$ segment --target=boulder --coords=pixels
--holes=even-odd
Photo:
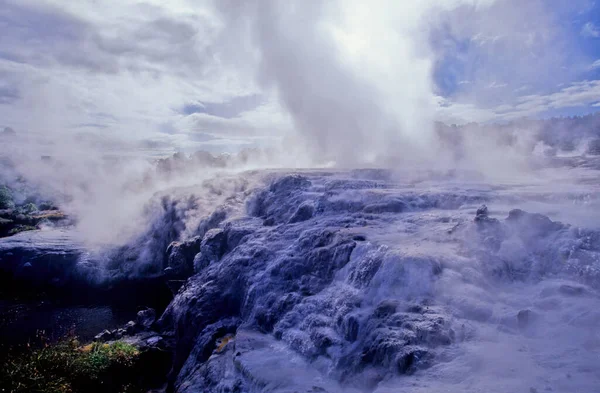
[[[164,273],[172,277],[189,277],[193,272],[193,263],[194,257],[200,250],[201,238],[198,236],[182,242],[173,242],[168,246],[166,251],[167,257],[167,266],[164,271]]]
[[[197,273],[213,262],[218,261],[223,256],[227,249],[227,235],[223,229],[210,229],[205,235],[201,243],[199,253],[195,256],[193,261],[194,271]]]
[[[103,331],[94,337],[94,341],[99,342],[106,342],[115,339],[115,335],[111,331],[107,330],[105,330]]]
[[[517,319],[518,325],[520,329],[525,329],[532,326],[537,320],[539,316],[534,312],[528,309],[524,309],[526,310],[520,310],[517,314]]]
[[[134,321],[130,321],[126,323],[124,327],[125,333],[128,335],[133,335],[136,333],[138,326]]]
[[[156,320],[156,312],[153,308],[148,308],[137,313],[137,325],[143,328],[148,329],[153,325]]]
[[[299,206],[290,219],[288,223],[293,223],[302,222],[310,219],[313,217],[315,210],[314,204],[309,201],[305,201]]]
[[[509,212],[506,222],[512,229],[520,233],[525,238],[533,238],[544,237],[566,228],[564,224],[550,220],[547,216],[536,213],[529,213],[519,209],[514,209]]]

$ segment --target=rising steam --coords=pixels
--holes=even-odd
[[[252,166],[287,167],[332,165],[340,167],[384,166],[394,169],[412,167],[439,169],[475,167],[489,175],[501,171],[510,175],[523,172],[523,152],[501,150],[493,138],[473,133],[464,136],[463,151],[458,161],[449,146],[440,142],[434,126],[438,113],[439,97],[434,80],[436,66],[444,54],[432,41],[433,32],[443,26],[456,30],[458,25],[472,35],[478,33],[484,20],[492,15],[517,15],[522,3],[508,0],[440,0],[402,1],[382,0],[370,5],[361,0],[304,1],[253,0],[244,2],[230,0],[209,2],[222,27],[212,47],[216,58],[243,77],[254,80],[264,95],[277,102],[290,117],[294,132],[272,156]],[[81,229],[91,238],[109,241],[135,231],[145,202],[158,191],[174,186],[197,184],[214,174],[210,170],[189,172],[175,181],[142,181],[151,168],[147,161],[133,158],[106,165],[104,148],[76,143],[63,132],[50,130],[53,147],[40,150],[32,149],[33,141],[28,141],[21,150],[8,152],[16,158],[20,172],[33,182],[44,184],[47,189],[69,195],[68,207],[79,219]],[[538,1],[528,4],[528,12],[544,22],[545,6]],[[484,32],[489,36],[506,33],[504,25],[487,23]],[[48,165],[39,161],[40,154],[53,155],[55,165]],[[475,84],[467,94],[477,99],[482,90]],[[513,73],[531,74],[530,70],[521,65]],[[553,48],[545,46],[546,53],[553,53]],[[544,58],[549,62],[554,58],[549,55]],[[248,168],[247,164],[235,170]]]
[[[254,53],[254,63],[258,80],[266,91],[271,91],[291,116],[299,142],[315,162],[335,162],[338,166],[393,165],[416,163],[422,165],[443,167],[449,165],[447,152],[440,147],[433,128],[436,117],[436,89],[433,81],[435,66],[443,54],[432,47],[432,32],[441,25],[456,29],[457,19],[471,11],[481,15],[498,14],[511,15],[521,6],[513,1],[431,0],[414,2],[381,1],[371,4],[355,0],[339,1],[330,2],[312,1],[280,2],[276,1],[218,2],[218,7],[225,21],[227,35],[232,32],[251,39],[237,41],[238,48],[250,45],[239,53]],[[479,32],[482,17],[459,21],[465,30]],[[498,24],[486,30],[486,34],[505,34],[504,27]],[[536,2],[533,12],[544,16],[544,7]],[[478,96],[481,89],[475,85],[468,94]]]

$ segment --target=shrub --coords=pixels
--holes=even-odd
[[[11,190],[7,187],[1,184],[0,189],[0,209],[11,209],[15,207]]]
[[[11,236],[19,233],[28,231],[37,230],[37,227],[29,225],[16,225],[16,226],[12,228],[8,231],[8,235]]]
[[[72,393],[83,392],[87,393],[102,392],[135,392],[135,373],[131,370],[136,366],[140,353],[134,346],[121,341],[108,344],[95,343],[82,347],[76,339],[72,338],[62,340],[53,344],[44,344],[38,348],[28,346],[19,350],[11,350],[0,365],[0,384],[3,392],[18,393],[32,392],[45,393]]]
[[[31,214],[38,211],[38,207],[33,203],[28,203],[24,205],[19,207],[19,211],[23,214]]]

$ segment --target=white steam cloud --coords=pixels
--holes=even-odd
[[[241,3],[232,1],[218,2],[217,6],[224,18],[226,34],[236,34],[251,39],[236,41],[236,51],[254,54],[243,61],[254,65],[258,79],[265,90],[273,93],[290,115],[300,142],[315,163],[334,162],[339,166],[392,165],[413,163],[444,167],[448,165],[446,152],[439,145],[433,129],[437,108],[436,88],[433,78],[435,64],[443,54],[435,51],[431,44],[432,32],[442,24],[455,27],[461,15],[485,15],[461,21],[464,30],[475,35],[488,14],[513,15],[521,5],[511,1],[436,0],[401,2],[380,0],[374,4],[351,0],[330,2],[316,1],[253,1]],[[501,23],[485,29],[488,35],[502,35],[508,32]],[[534,8],[538,19],[543,21],[544,7],[537,2]],[[471,90],[470,94],[476,96],[479,92]]]
[[[463,153],[459,159],[439,139],[433,124],[439,114],[440,96],[434,81],[435,66],[445,55],[433,41],[434,33],[442,27],[447,28],[457,37],[480,35],[480,39],[508,35],[519,26],[514,23],[487,23],[495,14],[500,19],[515,20],[523,4],[510,0],[438,0],[404,1],[381,0],[371,4],[360,0],[308,1],[245,0],[207,1],[196,6],[211,18],[211,41],[204,62],[222,65],[224,70],[253,85],[288,115],[295,133],[284,138],[278,153],[253,166],[290,167],[332,165],[340,167],[380,166],[394,168],[418,167],[424,169],[474,168],[494,177],[523,173],[529,151],[500,149],[493,137],[471,133],[463,136]],[[37,150],[29,146],[16,154],[21,172],[33,182],[45,184],[47,189],[63,191],[71,197],[68,207],[79,220],[80,228],[92,238],[101,241],[126,238],[122,234],[135,232],[145,202],[156,192],[172,186],[198,184],[213,174],[208,171],[187,173],[175,182],[147,181],[142,180],[152,168],[145,160],[129,159],[108,165],[104,162],[106,148],[74,142],[66,131],[58,131],[61,121],[50,121],[69,114],[59,111],[53,114],[44,112],[44,103],[36,106],[36,118],[45,123],[52,146]],[[523,35],[533,26],[552,38],[552,21],[543,2],[534,1],[527,4],[527,13],[540,22],[518,31]],[[487,77],[481,75],[467,94],[474,99],[485,96],[483,85],[489,84]],[[556,50],[547,39],[537,43],[546,54],[540,68],[552,62]],[[509,75],[532,77],[531,66],[519,62]],[[53,156],[57,165],[49,166],[37,158],[45,154]],[[525,49],[512,41],[515,49],[511,59],[517,58]]]

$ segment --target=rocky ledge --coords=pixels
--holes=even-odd
[[[564,288],[575,288],[576,293],[595,293],[598,287],[599,233],[552,221],[545,216],[512,209],[503,220],[494,218],[483,202],[505,203],[482,193],[408,190],[386,178],[385,174],[354,172],[349,175],[315,173],[265,176],[266,186],[242,190],[231,199],[242,202],[241,208],[221,207],[216,211],[225,212],[209,229],[201,225],[201,233],[178,240],[166,248],[165,273],[179,277],[176,296],[154,327],[158,333],[174,340],[174,354],[168,391],[180,392],[236,392],[257,391],[280,392],[344,392],[375,389],[396,378],[433,369],[464,344],[479,336],[475,324],[490,323],[508,334],[520,334],[540,320],[541,307],[517,301],[509,305],[501,316],[486,299],[492,299],[495,287],[517,283],[520,289],[543,287],[545,291],[566,297]],[[472,297],[456,290],[466,283],[483,295]],[[564,280],[554,285],[557,276]],[[455,286],[447,284],[458,279]]]
[[[542,375],[555,386],[588,387],[600,381],[583,367],[598,351],[583,354],[571,351],[572,341],[556,343],[574,379],[559,379],[553,368],[554,355],[543,351],[556,336],[578,336],[597,322],[598,313],[572,314],[578,310],[599,309],[600,232],[573,227],[542,215],[511,208],[495,211],[481,204],[504,207],[514,203],[484,189],[464,191],[451,186],[431,188],[397,183],[388,171],[315,172],[250,174],[231,181],[230,194],[217,193],[220,203],[207,208],[194,190],[178,199],[162,199],[156,219],[138,241],[107,253],[111,261],[105,266],[118,271],[158,277],[173,290],[175,296],[158,320],[152,311],[145,311],[122,329],[100,333],[98,340],[126,339],[139,345],[158,346],[171,354],[166,392],[297,392],[410,391],[407,379],[418,376],[424,389],[437,383],[455,383],[458,391],[464,387],[456,377],[456,367],[478,366],[470,359],[479,358],[486,362],[485,354],[472,351],[470,343],[488,339],[492,330],[493,342],[508,343],[534,336],[536,341],[529,342],[537,376]],[[473,392],[495,387],[472,382]],[[504,373],[520,373],[510,365],[499,364]],[[529,378],[524,372],[506,392]],[[558,323],[575,318],[578,324]],[[397,379],[393,389],[385,390]]]

